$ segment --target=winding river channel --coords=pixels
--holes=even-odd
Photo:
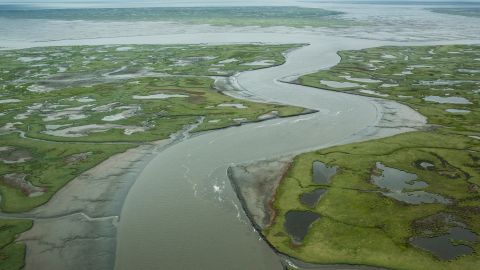
[[[280,82],[280,79],[334,66],[339,60],[337,50],[356,49],[385,44],[376,41],[316,36],[290,36],[258,34],[212,34],[205,36],[179,35],[168,40],[172,43],[226,43],[245,42],[306,43],[310,44],[288,54],[286,63],[280,66],[242,73],[232,79],[237,88],[255,99],[294,105],[315,109],[318,113],[296,117],[274,120],[204,133],[178,143],[160,152],[145,168],[130,191],[124,204],[118,229],[116,269],[281,269],[280,259],[251,227],[231,187],[226,173],[228,166],[233,164],[294,154],[344,143],[391,135],[402,130],[379,127],[383,114],[383,108],[377,100],[358,96],[326,91]],[[408,119],[411,115],[420,119],[418,125],[423,121],[410,109],[405,107],[400,109]]]
[[[377,99],[322,90],[286,83],[299,75],[331,67],[339,62],[338,50],[357,49],[386,45],[410,45],[460,43],[479,43],[471,40],[460,40],[440,42],[400,42],[372,40],[318,34],[251,33],[209,32],[183,34],[88,38],[40,41],[28,41],[6,40],[0,44],[6,48],[21,48],[45,46],[118,44],[187,44],[278,43],[307,44],[286,54],[286,63],[280,66],[240,73],[229,79],[236,90],[227,92],[235,97],[300,106],[319,111],[315,113],[295,117],[276,119],[198,134],[163,149],[145,166],[127,195],[118,224],[115,269],[119,270],[142,269],[207,269],[211,270],[238,269],[282,269],[281,258],[262,240],[245,215],[227,176],[227,167],[236,164],[291,155],[335,145],[389,136],[424,126],[427,120],[411,109],[401,104]],[[385,119],[385,111],[394,112],[394,119]]]
[[[337,50],[377,45],[371,42],[356,40],[343,40],[314,37],[270,37],[263,35],[213,35],[215,42],[259,42],[263,41],[288,43],[308,41],[312,45],[301,48],[289,54],[283,66],[242,73],[236,77],[238,85],[257,98],[319,110],[316,114],[284,119],[279,119],[206,133],[181,142],[163,151],[148,164],[137,180],[126,199],[119,224],[116,269],[281,269],[279,258],[259,237],[246,218],[228,180],[226,170],[231,164],[297,153],[363,138],[360,134],[373,134],[381,113],[374,102],[362,97],[318,90],[279,82],[278,79],[297,73],[303,73],[331,66],[338,62]]]
[[[227,167],[235,164],[296,154],[335,145],[389,136],[423,126],[426,120],[410,108],[394,102],[388,102],[377,99],[316,89],[283,82],[292,80],[298,75],[328,68],[338,63],[340,58],[337,54],[338,50],[355,49],[386,45],[409,45],[457,43],[473,43],[469,40],[421,43],[382,41],[320,35],[264,33],[219,33],[185,34],[65,40],[15,44],[15,47],[114,44],[176,44],[293,43],[306,45],[287,54],[285,65],[240,73],[229,80],[236,90],[227,92],[233,96],[255,100],[300,106],[319,111],[312,114],[272,120],[198,134],[177,143],[159,152],[141,172],[126,198],[118,225],[115,269],[282,269],[281,258],[262,240],[245,215],[227,177]],[[393,110],[395,117],[385,122],[385,110]]]

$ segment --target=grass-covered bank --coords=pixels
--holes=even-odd
[[[25,244],[21,243],[15,243],[14,241],[17,235],[31,228],[32,224],[32,221],[26,220],[5,220],[1,219],[0,222],[0,270],[7,270],[22,269],[24,265]]]
[[[269,241],[280,251],[308,262],[325,263],[367,264],[395,269],[475,269],[479,259],[477,254],[448,262],[437,260],[429,253],[409,245],[408,238],[424,232],[415,228],[414,221],[443,212],[453,214],[475,232],[480,232],[480,221],[478,214],[480,203],[477,188],[480,184],[478,171],[480,154],[480,146],[471,146],[474,139],[469,139],[464,136],[418,132],[375,141],[336,147],[298,156],[295,160],[291,170],[281,183],[274,204],[277,216],[272,226],[263,232]],[[430,204],[410,205],[404,202],[400,202],[382,195],[382,189],[371,183],[371,175],[377,162],[411,173],[417,174],[418,178],[429,185],[424,191],[444,196],[452,200],[453,204]],[[312,225],[302,245],[294,245],[284,228],[285,214],[292,210],[312,211],[321,215],[320,219]],[[339,170],[330,185],[317,185],[312,180],[312,165],[313,161],[320,161],[332,166],[337,166]],[[300,195],[319,188],[328,189],[314,209],[308,207],[300,202]],[[428,229],[440,234],[448,229],[432,222],[427,225]],[[436,169],[426,170],[417,166],[417,161],[430,161]],[[470,245],[478,251],[480,247],[478,242]]]
[[[3,212],[21,212],[30,210],[46,202],[60,189],[67,183],[81,173],[93,167],[109,157],[135,146],[126,144],[99,144],[77,143],[54,143],[24,139],[20,139],[17,134],[1,135],[1,144],[11,148],[6,151],[2,151],[0,157],[5,159],[9,157],[15,156],[16,160],[10,159],[12,163],[0,162],[0,174],[4,178],[0,183],[0,188],[2,200],[0,206]],[[21,161],[20,156],[25,158],[24,162]]]
[[[356,264],[377,266],[395,269],[476,269],[480,261],[480,192],[480,129],[479,124],[480,50],[479,46],[430,46],[426,47],[384,47],[355,51],[340,52],[342,59],[339,64],[331,69],[301,77],[297,83],[331,90],[392,99],[410,106],[425,115],[434,127],[429,131],[409,133],[378,140],[335,147],[297,156],[291,169],[278,188],[274,204],[277,215],[271,226],[263,231],[268,241],[280,251],[303,261],[324,264]],[[321,216],[308,227],[308,232],[301,243],[293,241],[286,224],[287,212],[312,212]],[[338,169],[330,183],[320,184],[314,182],[315,172],[312,166],[317,161]],[[301,202],[302,195],[319,189],[326,190],[313,208]],[[435,246],[443,246],[453,249],[447,252],[453,253],[460,248],[469,252],[447,259],[442,259],[443,254],[435,253]],[[456,229],[463,230],[472,237],[459,238],[449,233]],[[428,248],[418,243],[418,239],[425,242],[439,240]],[[401,178],[407,176],[403,184]]]

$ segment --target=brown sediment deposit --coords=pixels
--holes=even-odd
[[[272,206],[277,188],[286,173],[292,164],[292,160],[289,156],[288,158],[283,158],[271,160],[266,160],[250,164],[233,166],[228,169],[228,174],[240,200],[241,200],[247,214],[255,224],[259,228],[263,229],[269,226],[275,216],[275,212]]]

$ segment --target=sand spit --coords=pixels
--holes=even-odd
[[[427,123],[427,118],[420,114],[412,108],[394,101],[377,98],[372,98],[377,109],[380,113],[379,114],[380,118],[376,126],[377,129],[376,134],[370,137],[366,136],[365,138],[357,141],[362,141],[387,137],[406,132],[425,130],[431,127]]]
[[[386,268],[358,265],[324,264],[320,264],[308,263],[291,257],[277,250],[272,246],[268,242],[263,236],[261,231],[269,226],[274,218],[275,212],[272,206],[276,190],[288,171],[292,163],[293,157],[282,158],[253,162],[246,164],[232,166],[228,168],[228,176],[246,214],[257,231],[259,231],[261,237],[265,240],[281,259],[284,266],[288,266],[294,269],[337,270],[341,269],[364,270],[386,270]]]
[[[263,229],[269,226],[273,220],[275,213],[272,205],[275,195],[275,191],[286,173],[290,167],[292,162],[292,157],[275,160],[269,160],[257,162],[250,164],[233,166],[228,168],[228,175],[235,190],[248,216],[255,224],[258,228]]]

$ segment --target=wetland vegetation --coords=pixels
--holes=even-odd
[[[480,260],[480,151],[479,100],[480,78],[476,72],[480,70],[480,46],[461,45],[455,46],[385,47],[340,52],[341,62],[333,68],[301,77],[296,83],[331,90],[396,100],[413,108],[429,118],[429,129],[378,140],[334,147],[297,156],[292,166],[278,187],[273,205],[276,215],[271,225],[262,231],[267,240],[281,252],[308,262],[319,263],[371,265],[396,269],[476,269]],[[301,244],[296,235],[292,235],[290,227],[292,214],[306,211],[319,216],[309,226]],[[330,182],[319,182],[314,179],[320,170],[330,175],[326,168],[338,168]],[[455,97],[465,99],[469,102],[438,102],[424,98],[433,95],[441,97]],[[317,204],[305,204],[305,197],[320,189],[324,190]],[[463,110],[459,114],[448,109]],[[326,81],[340,84],[324,83]]]
[[[475,135],[480,131],[478,124],[480,113],[479,107],[480,79],[478,75],[480,71],[480,47],[476,45],[450,45],[446,46],[404,47],[380,47],[357,51],[343,51],[338,54],[342,59],[340,63],[330,69],[303,76],[298,80],[299,84],[330,90],[390,99],[408,105],[427,117],[430,124],[444,127],[441,132],[448,132]],[[341,86],[322,83],[325,80],[341,83],[355,83],[356,85]],[[456,113],[450,109],[468,111],[468,113]]]
[[[161,46],[83,46],[36,48],[11,51],[0,51],[0,173],[1,212],[22,213],[44,204],[59,190],[72,179],[115,154],[148,142],[167,139],[179,132],[196,132],[226,127],[247,122],[304,113],[303,108],[245,101],[236,99],[223,94],[214,84],[216,78],[230,76],[238,72],[282,64],[284,60],[283,53],[299,45],[258,45],[205,46],[201,45]],[[30,228],[33,221],[23,220],[0,219],[0,261],[3,269],[22,269],[25,249],[24,245],[13,242],[16,235]]]
[[[25,231],[26,231],[32,227],[32,221],[26,220],[6,220],[0,219],[0,269],[22,269],[24,266],[25,243],[18,243],[14,242],[17,235]]]

